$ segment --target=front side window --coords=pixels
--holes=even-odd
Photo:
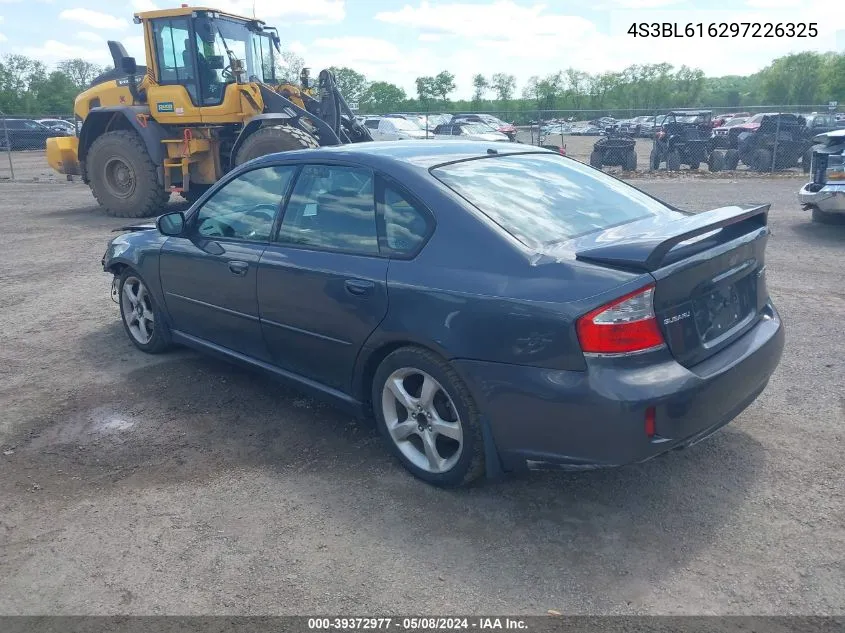
[[[477,159],[436,167],[430,171],[434,176],[468,201],[506,231],[528,246],[540,249],[551,242],[558,242],[648,217],[661,215],[673,219],[683,216],[629,185],[576,161],[555,155],[523,154]]]
[[[273,166],[253,170],[242,174],[225,185],[203,204],[196,216],[195,224],[197,233],[202,237],[239,239],[254,241],[269,241],[273,225],[296,169],[291,166]]]
[[[373,174],[369,169],[343,166],[323,166],[313,165],[304,167],[297,181],[285,211],[278,238],[281,243],[361,254],[374,255],[379,253],[374,200]]]

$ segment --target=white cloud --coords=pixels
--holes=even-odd
[[[314,43],[315,47],[334,51],[337,60],[334,65],[346,65],[354,68],[356,62],[383,64],[387,64],[401,55],[400,51],[397,46],[388,41],[376,38],[356,36],[347,36],[335,38],[319,38]]]
[[[295,40],[287,43],[285,48],[299,55],[303,55],[307,50],[303,43],[297,40]]]
[[[132,0],[132,8],[137,12],[141,12],[157,10],[160,8],[151,0]]]
[[[112,30],[124,29],[129,26],[127,20],[104,13],[83,8],[75,8],[62,11],[59,15],[60,19],[80,22],[96,29],[114,29]]]
[[[219,0],[214,6],[229,12],[250,17],[254,14],[257,18],[270,22],[274,20],[283,20],[289,22],[304,22],[308,24],[336,23],[344,20],[346,15],[344,0],[253,0]]]
[[[422,33],[418,36],[418,40],[422,42],[436,42],[442,40],[442,35],[435,33]]]
[[[83,31],[76,33],[75,38],[81,40],[96,43],[103,43],[104,41],[103,37],[96,33],[88,31]]]
[[[674,5],[679,3],[683,0],[607,0],[607,4],[606,8],[612,9],[615,8],[638,9],[650,9],[664,7]]]
[[[0,33],[0,42],[8,41],[7,40],[8,38],[2,33]]]
[[[90,62],[100,64],[111,63],[111,58],[106,46],[94,48],[80,45],[69,44],[53,40],[47,40],[39,47],[26,47],[21,50],[22,54],[39,59],[49,65],[72,58],[83,58]]]
[[[415,28],[426,33],[450,34],[467,38],[508,41],[532,39],[538,37],[553,38],[557,46],[561,40],[596,30],[595,26],[587,19],[577,16],[548,13],[545,5],[521,6],[510,0],[497,0],[481,10],[477,4],[462,3],[448,4],[431,3],[423,0],[417,8],[406,4],[399,10],[376,13],[376,20],[391,24]],[[543,42],[538,42],[531,48],[538,49]]]
[[[747,0],[745,4],[749,7],[753,8],[770,9],[797,8],[802,6],[802,0]]]

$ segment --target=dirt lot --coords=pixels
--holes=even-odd
[[[441,492],[417,482],[388,457],[373,429],[258,375],[183,350],[154,358],[136,351],[126,339],[99,263],[111,230],[125,222],[101,215],[84,185],[71,183],[0,183],[0,499],[0,614],[129,614],[480,613],[646,613],[845,614],[845,500],[843,442],[845,415],[845,338],[836,335],[845,317],[843,270],[845,227],[814,226],[794,201],[801,178],[639,179],[635,184],[678,205],[701,210],[737,201],[772,202],[769,286],[788,329],[784,361],[762,397],[726,429],[704,443],[637,467],[579,474],[535,473],[467,490]]]

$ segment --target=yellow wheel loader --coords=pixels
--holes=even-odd
[[[338,89],[333,75],[325,70],[319,73],[317,85],[312,88],[307,68],[302,71],[299,85],[277,82],[275,62],[280,51],[279,33],[264,22],[208,8],[183,6],[179,8],[136,13],[134,22],[143,26],[147,66],[139,66],[119,42],[108,41],[115,69],[97,77],[89,88],[76,97],[74,109],[80,128],[77,136],[47,139],[47,162],[59,173],[80,176],[109,214],[124,217],[145,217],[158,213],[173,191],[193,202],[227,171],[253,158],[269,153],[373,140],[368,130],[359,124]]]

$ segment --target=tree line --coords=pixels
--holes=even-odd
[[[628,111],[632,113],[680,107],[742,108],[763,105],[810,105],[845,100],[845,53],[802,52],[778,58],[758,73],[746,76],[706,77],[701,70],[684,66],[677,68],[667,63],[630,66],[621,71],[593,74],[570,68],[541,77],[532,75],[518,91],[516,76],[507,73],[475,74],[472,78],[472,98],[468,100],[451,99],[457,88],[454,74],[446,69],[436,75],[416,77],[414,94],[409,95],[402,87],[386,81],[371,81],[363,74],[349,67],[331,67],[345,100],[357,104],[360,114],[374,114],[395,111],[444,111],[479,110],[506,112],[515,120],[537,117],[538,111]],[[0,59],[0,112],[29,115],[71,113],[75,96],[107,68],[79,59],[65,60],[50,70],[40,61],[13,53]],[[297,82],[305,61],[292,51],[286,51],[276,60],[279,81]]]

